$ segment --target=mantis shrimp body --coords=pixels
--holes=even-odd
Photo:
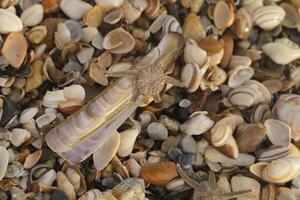
[[[90,102],[59,125],[51,130],[46,136],[46,142],[51,149],[63,158],[73,165],[79,163],[87,158],[97,150],[100,146],[106,142],[112,132],[118,128],[135,110],[139,104],[135,103],[141,99],[148,104],[148,99],[160,100],[159,93],[165,89],[166,82],[175,85],[180,85],[180,82],[166,75],[165,72],[173,63],[183,47],[184,43],[181,35],[174,33],[167,33],[158,46],[151,51],[134,66],[130,71],[111,75],[116,76],[124,76],[111,85],[98,95]],[[159,82],[157,78],[159,76]]]

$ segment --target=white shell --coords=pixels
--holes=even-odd
[[[100,190],[96,189],[92,189],[88,191],[79,198],[78,200],[95,200],[102,199],[101,197],[103,196]],[[110,199],[113,200],[115,199]]]
[[[42,21],[44,13],[43,8],[43,6],[39,4],[34,4],[25,10],[20,17],[25,27],[26,26],[35,26],[39,24]]]
[[[189,39],[186,41],[186,45],[184,51],[184,59],[187,64],[195,63],[200,66],[201,66],[206,62],[207,58],[207,52],[200,48],[197,44],[193,39]]]
[[[23,24],[21,20],[18,16],[11,12],[5,9],[0,8],[0,33],[2,34],[6,34],[12,32],[17,32],[22,31],[23,27]]]
[[[50,169],[50,170],[43,174],[38,180],[38,182],[43,184],[51,186],[53,184],[56,179],[56,173],[54,169]]]
[[[286,124],[285,123],[278,120],[272,119],[267,119],[264,124],[266,128],[267,132],[266,133],[268,138],[274,146],[275,145],[283,146],[287,146],[290,144],[291,140],[291,128]]]
[[[44,114],[40,116],[36,119],[36,123],[39,128],[45,127],[44,126],[49,124],[56,119],[56,114],[54,113],[47,113],[45,114]]]
[[[204,112],[200,112],[198,113],[194,113],[187,121],[180,125],[180,130],[184,133],[190,135],[199,135],[204,133],[210,129],[214,124],[214,120],[213,122],[207,115],[208,114]]]
[[[73,99],[82,100],[82,102],[85,98],[85,92],[84,88],[80,85],[70,85],[72,86],[65,87],[63,90],[63,94],[66,99]]]
[[[268,5],[270,6],[265,6],[257,9],[254,13],[254,21],[256,25],[265,30],[269,30],[273,29],[279,25],[283,20],[285,16],[285,12],[281,7],[272,5]]]
[[[20,115],[19,122],[22,123],[22,124],[27,122],[31,120],[38,112],[38,108],[36,107],[30,107],[22,111],[22,113]]]
[[[18,128],[14,128],[13,130],[12,128],[11,134],[12,132],[12,136],[10,141],[14,146],[18,147],[20,146],[29,139],[30,139],[31,135],[31,133],[25,129]]]
[[[246,66],[238,66],[228,72],[228,86],[232,88],[242,85],[245,81],[250,80],[254,74],[254,71],[252,67]]]
[[[72,19],[76,20],[80,20],[85,14],[88,11],[93,7],[89,4],[81,0],[62,0],[60,4],[60,7],[61,9],[66,15]]]
[[[46,108],[47,107],[57,108],[57,107],[59,103],[67,100],[64,95],[63,90],[58,90],[54,91],[47,91],[45,95],[44,96],[43,100],[43,104]]]
[[[2,146],[0,146],[0,179],[1,181],[4,176],[8,165],[9,159],[9,154],[6,148]]]

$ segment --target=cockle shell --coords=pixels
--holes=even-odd
[[[1,51],[2,55],[10,65],[17,69],[20,68],[26,56],[27,52],[27,48],[28,46],[27,41],[23,34],[19,32],[15,32],[17,33],[10,33],[6,39],[4,43]]]
[[[117,151],[120,144],[120,134],[116,131],[114,131],[104,144],[103,144],[94,152],[93,157],[94,164],[96,168],[100,171],[104,169],[115,155]]]
[[[278,42],[273,42],[262,45],[262,48],[265,54],[269,56],[272,60],[273,61],[278,64],[285,65],[299,58],[300,58],[300,49],[298,48],[294,48],[286,44],[285,44]]]
[[[9,159],[9,154],[6,148],[2,146],[0,146],[0,162],[1,160],[0,165],[0,179],[1,181],[4,176],[8,165]]]
[[[80,20],[92,7],[91,5],[81,0],[62,0],[60,3],[60,7],[63,12],[69,17],[72,19],[76,20]]]
[[[238,66],[228,72],[228,86],[232,88],[237,87],[243,84],[246,80],[250,80],[254,74],[254,69],[248,66],[244,66],[240,65],[241,66]]]
[[[182,124],[180,126],[180,130],[184,133],[190,135],[199,135],[204,133],[210,129],[213,126],[214,122],[208,117],[206,112],[197,112],[193,114],[192,114],[189,119]]]
[[[38,25],[41,21],[42,21],[44,12],[43,10],[43,6],[39,4],[35,4],[24,10],[24,11],[20,17],[21,21],[23,22],[24,26],[30,26],[30,27]]]
[[[293,179],[300,174],[300,158],[296,157],[284,157],[275,160],[268,163],[261,162],[250,166],[250,171],[257,176],[270,183],[284,183],[288,182]]]
[[[6,34],[12,32],[17,32],[22,31],[23,27],[23,24],[21,20],[18,16],[11,12],[5,9],[0,8],[0,33],[2,34]]]
[[[300,125],[299,112],[300,108],[299,105],[300,101],[300,97],[299,95],[291,94],[284,94],[279,97],[274,106],[272,111],[274,116],[281,121],[289,125],[292,131],[292,138],[297,141],[299,141],[300,139]]]
[[[120,144],[117,151],[118,156],[122,157],[126,157],[127,156],[132,152],[134,145],[135,141],[137,137],[141,131],[141,126],[140,122],[137,121],[132,119],[133,126],[132,127],[121,132],[120,133]]]
[[[272,5],[268,5],[270,6],[264,6],[255,10],[254,15],[254,21],[256,25],[265,30],[269,30],[273,29],[280,24],[283,20],[285,16],[285,12],[281,7]]]

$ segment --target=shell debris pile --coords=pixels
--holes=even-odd
[[[300,0],[67,0],[0,0],[0,200],[156,200],[190,199],[197,200],[233,199],[242,200],[300,200]]]

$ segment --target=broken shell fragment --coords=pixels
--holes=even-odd
[[[156,163],[144,165],[141,170],[141,178],[142,178],[147,182],[153,184],[153,185],[164,186],[170,181],[179,175],[178,174],[176,167],[176,164],[172,162],[163,162],[161,163]]]
[[[183,31],[183,35],[185,39],[192,39],[196,41],[197,42],[204,38],[205,38],[206,34],[205,30],[201,21],[199,17],[194,13],[190,13],[185,19],[182,27]]]
[[[285,158],[280,158],[272,161],[268,163],[261,162],[250,166],[250,171],[257,176],[270,183],[284,183],[288,182],[293,179],[300,174],[300,158],[296,157],[283,157]]]
[[[198,112],[200,113],[195,113],[191,115],[189,119],[187,121],[180,125],[180,130],[184,133],[190,135],[199,135],[204,133],[210,129],[214,124],[214,121],[209,118],[205,112]]]
[[[113,188],[112,193],[112,194],[116,199],[121,200],[131,199],[138,200],[144,200],[145,198],[145,191],[144,180],[136,178],[129,178],[122,181],[122,182]]]
[[[67,100],[64,95],[63,90],[58,90],[54,91],[47,91],[43,99],[43,105],[47,107],[57,108],[58,104]]]
[[[63,191],[68,198],[70,200],[76,200],[76,196],[74,187],[67,177],[63,172],[59,171],[57,173],[57,184],[59,188]]]
[[[261,28],[265,30],[269,30],[273,29],[279,25],[283,20],[285,16],[285,12],[281,7],[272,5],[267,5],[269,6],[264,6],[259,8],[256,10],[255,11],[253,15],[255,24],[259,26]]]
[[[250,199],[259,199],[260,195],[260,191],[261,187],[259,182],[252,178],[237,175],[232,177],[231,182],[232,191],[235,192],[247,190],[252,190],[252,192],[248,195],[245,196],[245,197],[237,198],[238,200],[242,200],[245,198]],[[247,198],[247,196],[249,196],[249,198]]]
[[[9,154],[6,148],[2,146],[0,146],[0,162],[1,160],[0,165],[0,180],[2,180],[4,176],[8,165],[9,159]]]
[[[109,163],[115,155],[118,150],[118,148],[120,144],[120,134],[116,131],[114,131],[111,135],[104,143],[105,144],[100,145],[93,155],[93,159],[95,167],[99,170],[103,170]]]
[[[17,32],[22,31],[23,27],[23,24],[20,18],[12,12],[9,11],[5,9],[0,8],[0,32],[1,34],[5,34],[13,32]]]
[[[42,150],[38,150],[34,152],[35,153],[30,154],[27,156],[23,165],[24,169],[29,169],[31,168],[38,162],[42,155]]]
[[[44,15],[43,6],[40,4],[35,4],[24,10],[24,11],[20,17],[21,21],[23,22],[24,26],[28,26],[30,27],[38,25],[42,20]]]
[[[28,130],[19,128],[14,128],[13,130],[12,128],[11,134],[12,132],[11,139],[12,140],[10,140],[13,145],[17,147],[21,146],[23,143],[30,139],[31,135],[31,134]]]
[[[83,19],[84,23],[86,26],[95,27],[95,28],[99,27],[101,23],[103,18],[104,12],[101,6],[97,5],[96,5],[84,15]]]
[[[3,56],[10,65],[17,69],[20,68],[26,56],[27,52],[27,47],[28,47],[26,39],[22,33],[17,32],[15,33],[10,33],[6,39],[2,48],[1,52]]]

